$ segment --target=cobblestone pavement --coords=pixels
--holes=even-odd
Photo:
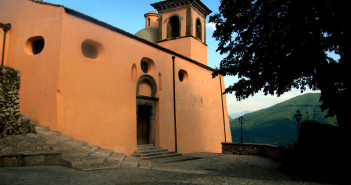
[[[27,167],[5,168],[0,168],[0,185],[16,185],[20,184],[33,185],[54,185],[58,184],[89,185],[102,184],[106,185],[111,184],[158,184],[162,185],[175,184],[235,184],[321,184],[323,183],[312,182],[292,177],[281,171],[280,163],[263,157],[253,156],[247,156],[227,155],[203,153],[185,155],[186,158],[161,159],[152,161],[153,169],[122,168],[103,170],[83,171],[59,166],[43,167]]]

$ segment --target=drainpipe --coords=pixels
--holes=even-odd
[[[221,94],[222,109],[222,113],[223,121],[224,131],[225,143],[226,141],[226,133],[225,122],[224,107],[223,99],[222,84],[222,80],[220,79],[222,79],[220,75],[219,74],[220,84],[220,94],[221,92],[220,96]]]
[[[176,119],[176,104],[175,89],[175,56],[172,56],[173,66],[173,102],[174,108],[173,106],[174,110],[174,126],[175,142],[175,152],[177,152],[177,134]]]
[[[10,23],[6,24],[1,24],[0,22],[0,27],[2,27],[4,32],[3,42],[2,57],[1,62],[1,66],[3,66],[4,62],[5,49],[6,37],[6,32],[11,29],[11,25]]]

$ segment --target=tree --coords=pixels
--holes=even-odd
[[[329,116],[336,114],[340,128],[349,127],[347,115],[350,111],[350,80],[347,79],[350,67],[346,53],[346,40],[345,36],[346,22],[346,1],[329,0],[222,0],[219,9],[219,13],[210,17],[210,21],[217,26],[213,36],[219,43],[217,51],[226,56],[212,75],[227,75],[238,76],[239,80],[227,88],[225,93],[234,93],[239,101],[253,95],[261,90],[266,94],[279,96],[293,88],[300,89],[302,93],[308,87],[313,90],[321,90],[322,110],[328,110]],[[340,58],[331,58],[328,53],[335,53]]]

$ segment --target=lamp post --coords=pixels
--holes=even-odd
[[[238,120],[239,122],[240,126],[241,124],[241,138],[240,142],[242,145],[243,141],[243,137],[242,130],[242,126],[245,122],[245,119],[242,115],[241,118],[240,116]]]
[[[302,115],[300,111],[301,110],[297,110],[294,116],[296,121],[297,121],[298,125],[297,130],[297,134],[298,138],[297,139],[297,143],[299,143],[299,133],[300,125],[300,121],[302,117]]]

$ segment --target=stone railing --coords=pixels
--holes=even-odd
[[[222,153],[224,154],[243,155],[255,155],[264,156],[273,159],[278,160],[282,160],[284,152],[284,149],[277,146],[265,144],[251,144],[247,143],[243,144],[237,143],[227,143],[223,142],[222,145]]]
[[[35,132],[35,126],[30,123],[29,116],[21,115],[19,105],[20,101],[19,100],[20,76],[20,72],[9,67],[0,66],[0,138],[9,135],[16,135]]]

